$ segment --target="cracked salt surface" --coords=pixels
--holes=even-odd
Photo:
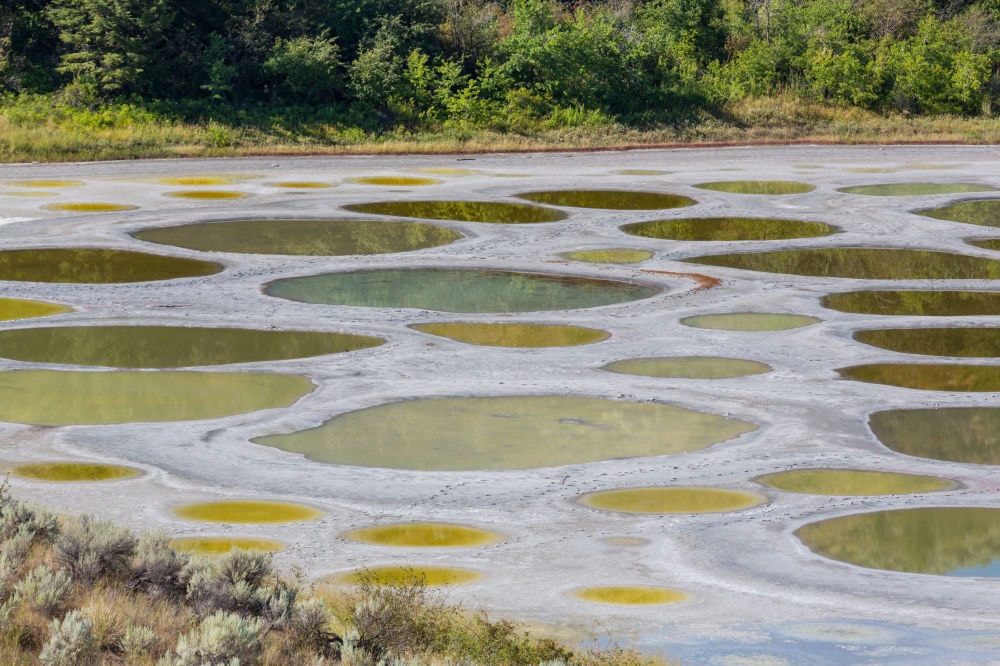
[[[307,375],[318,387],[291,406],[202,421],[49,428],[0,423],[2,466],[61,459],[128,464],[147,474],[109,484],[53,484],[11,477],[14,493],[66,512],[86,511],[136,527],[161,529],[174,536],[231,536],[280,540],[289,546],[275,560],[318,577],[361,567],[411,562],[478,571],[485,576],[448,592],[453,600],[563,631],[562,636],[612,635],[616,641],[695,663],[988,663],[996,660],[1000,634],[1000,581],[900,573],[856,567],[814,555],[792,533],[804,524],[853,513],[930,506],[997,507],[1000,499],[995,466],[908,457],[884,448],[867,426],[869,413],[893,409],[999,406],[1000,394],[918,390],[837,379],[837,367],[916,360],[912,357],[859,344],[850,338],[860,328],[940,326],[943,319],[917,315],[893,318],[828,310],[818,300],[829,293],[873,289],[1000,290],[991,279],[875,280],[753,272],[681,261],[706,254],[814,247],[900,247],[994,258],[993,252],[964,244],[967,226],[911,213],[991,193],[871,197],[843,194],[837,188],[892,182],[974,182],[999,188],[998,147],[792,147],[471,156],[457,173],[455,156],[327,157],[2,166],[3,180],[82,180],[73,195],[140,206],[129,212],[79,214],[45,211],[32,198],[0,198],[0,240],[5,248],[52,246],[154,250],[128,234],[143,228],[228,219],[353,217],[341,206],[378,200],[509,201],[525,190],[626,189],[689,196],[698,204],[660,212],[572,209],[564,221],[535,225],[442,222],[465,237],[450,245],[391,255],[326,257],[179,251],[170,254],[220,262],[226,269],[216,275],[166,282],[100,285],[4,282],[4,297],[61,302],[76,309],[44,320],[49,325],[179,325],[343,331],[388,339],[381,347],[322,357],[245,364],[243,371]],[[706,449],[673,455],[624,458],[528,470],[425,471],[326,464],[249,440],[311,428],[339,414],[411,398],[557,395],[658,402],[747,421],[760,428]],[[566,274],[652,284],[662,291],[642,301],[524,314],[464,314],[448,320],[586,326],[612,333],[600,344],[542,349],[493,348],[430,337],[408,327],[442,319],[426,310],[299,303],[266,296],[260,286],[279,278],[390,267],[486,269]],[[582,494],[625,487],[700,486],[759,493],[756,476],[799,468],[869,469],[952,478],[959,487],[931,494],[833,497],[766,490],[770,503],[736,513],[651,515],[594,511],[575,502]],[[805,218],[839,227],[837,236],[773,241],[674,241],[626,236],[618,226],[660,219],[763,216]],[[343,532],[379,525],[412,522],[449,523],[506,535],[493,545],[415,552],[342,539]],[[183,503],[249,499],[302,503],[325,511],[317,520],[278,526],[202,524],[179,520],[170,511]],[[758,361],[774,368],[771,373],[718,379],[646,377],[602,371],[613,361],[666,356],[720,356]],[[729,312],[788,313],[821,319],[807,328],[762,332],[695,329],[680,324],[685,317]],[[661,606],[588,604],[572,597],[572,590],[591,586],[651,586],[685,590],[690,600]],[[246,199],[172,200],[156,180],[201,173],[235,174]],[[816,186],[812,192],[774,196],[717,192],[693,186],[732,178],[729,168],[771,180],[799,181]],[[655,252],[639,266],[567,262],[565,253],[608,247]],[[441,183],[382,190],[349,179],[430,169]],[[324,182],[337,186],[292,193],[269,185],[276,182]],[[0,360],[0,370],[38,368],[39,364]],[[994,317],[963,316],[963,325],[987,326]],[[15,320],[0,327],[19,328],[39,324]]]

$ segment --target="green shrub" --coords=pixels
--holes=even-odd
[[[260,635],[263,628],[262,620],[243,618],[236,614],[219,611],[205,618],[197,628],[179,638],[174,652],[168,655],[160,662],[160,666],[222,666],[235,663],[241,666],[249,666],[258,660],[260,653]]]
[[[883,80],[872,59],[860,48],[855,47],[836,52],[830,48],[824,48],[808,54],[806,77],[813,91],[818,97],[833,100],[846,105],[854,105],[869,108],[873,107],[880,99]]]
[[[471,624],[463,624],[452,629],[448,651],[458,657],[485,666],[532,666],[544,662],[554,662],[563,663],[573,657],[573,652],[552,639],[537,639],[518,629],[516,624],[508,620],[490,620],[486,613],[482,612],[473,617]]]
[[[0,545],[0,599],[6,598],[10,593],[19,576],[20,570],[35,538],[30,529],[23,526],[14,534]]]
[[[30,535],[31,540],[51,540],[59,531],[59,522],[54,514],[46,510],[23,501],[14,499],[10,494],[6,479],[0,486],[0,540],[7,541],[19,534],[24,535]]]
[[[177,552],[169,546],[169,537],[161,533],[146,532],[139,537],[134,554],[129,564],[130,573],[129,588],[142,591],[153,596],[166,596],[172,598],[182,597],[186,592],[186,582],[183,576],[189,561],[188,556]]]
[[[23,604],[35,611],[47,616],[54,614],[63,604],[72,587],[72,579],[67,573],[61,570],[54,571],[45,565],[39,565],[18,582],[15,588],[14,595],[18,602]]]
[[[120,647],[123,654],[130,659],[135,660],[146,655],[154,649],[159,644],[159,638],[156,631],[150,627],[130,623],[127,627],[121,641]]]
[[[992,70],[990,59],[985,55],[971,52],[969,41],[956,22],[943,22],[931,16],[920,21],[917,35],[905,41],[894,43],[885,50],[883,63],[887,76],[892,82],[891,93],[894,104],[901,110],[923,113],[973,113],[979,111]]]
[[[52,621],[50,625],[50,637],[48,641],[43,647],[39,655],[39,659],[44,666],[74,666],[84,663],[95,650],[95,644],[91,631],[91,622],[80,615],[78,611],[73,610],[67,613],[61,620],[57,619]]]
[[[295,604],[291,624],[298,645],[304,648],[312,650],[324,656],[334,657],[339,653],[341,641],[339,637],[331,631],[330,626],[332,617],[329,608],[323,600],[316,598],[309,598]]]
[[[276,576],[272,569],[271,554],[254,551],[235,550],[211,562],[197,561],[188,569],[187,600],[197,614],[203,617],[216,612],[223,611],[261,620],[268,630],[284,628],[293,623],[298,590],[296,586]]]
[[[445,633],[444,629],[455,610],[447,608],[439,595],[431,592],[422,578],[414,576],[398,585],[381,585],[374,573],[366,572],[361,574],[355,594],[350,597],[351,606],[347,619],[357,632],[357,639],[353,645],[368,653],[377,661],[387,656],[402,657],[440,647]]]
[[[390,113],[390,100],[400,98],[405,90],[405,81],[403,77],[404,60],[400,52],[402,46],[398,33],[398,22],[387,21],[383,23],[369,44],[359,49],[357,56],[347,67],[349,78],[349,89],[355,100],[370,111],[381,114]]]
[[[328,29],[313,37],[302,36],[287,40],[277,39],[262,67],[264,75],[270,80],[273,91],[279,99],[307,104],[322,104],[332,102],[343,93],[342,65],[339,48],[334,37],[330,37]]]
[[[91,516],[79,516],[67,521],[55,543],[55,554],[58,561],[72,572],[74,578],[87,586],[102,578],[114,578],[127,576],[129,572],[129,564],[137,545],[137,539],[131,531],[108,521],[95,519]]]

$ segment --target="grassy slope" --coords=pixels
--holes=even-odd
[[[883,116],[858,110],[834,108],[788,98],[746,100],[731,105],[722,113],[675,125],[641,130],[613,124],[539,130],[523,134],[501,134],[482,131],[446,129],[438,133],[410,133],[395,131],[377,135],[317,122],[288,127],[278,120],[247,125],[229,125],[221,123],[193,124],[164,120],[131,108],[74,113],[61,113],[0,106],[0,162],[73,161],[175,157],[209,157],[269,154],[295,155],[318,154],[379,154],[523,151],[726,144],[809,143],[934,143],[985,144],[1000,143],[1000,119],[991,118]]]

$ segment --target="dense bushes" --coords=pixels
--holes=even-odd
[[[1000,3],[959,0],[608,0],[574,3],[546,0],[347,0],[319,3],[277,0],[7,0],[0,9],[0,93],[58,93],[66,103],[88,107],[127,100],[140,107],[167,106],[181,118],[219,119],[239,112],[294,108],[301,117],[334,115],[344,126],[433,130],[444,127],[509,131],[582,124],[665,122],[748,97],[781,94],[884,112],[975,114],[990,112],[1000,78]]]
[[[363,575],[356,587],[306,594],[300,581],[278,574],[268,554],[237,550],[210,560],[172,551],[164,535],[146,534],[137,537],[127,529],[90,517],[73,517],[60,521],[48,511],[13,498],[4,483],[0,487],[0,663],[52,666],[96,666],[100,664],[155,666],[255,666],[316,665],[339,662],[349,666],[460,664],[468,666],[533,666],[540,663],[588,666],[638,666],[649,662],[637,654],[621,650],[576,652],[552,640],[532,638],[512,622],[491,620],[483,613],[471,616],[458,606],[448,605],[415,574],[398,585],[381,585],[373,574]]]

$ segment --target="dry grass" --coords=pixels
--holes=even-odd
[[[547,130],[542,126],[523,134],[459,130],[417,133],[396,130],[375,134],[319,122],[307,123],[293,129],[278,126],[228,125],[217,123],[197,124],[159,120],[148,114],[101,122],[91,116],[33,110],[28,122],[16,113],[0,107],[0,162],[101,160],[170,157],[205,157],[267,155],[462,153],[609,149],[689,145],[812,143],[838,143],[842,144],[929,143],[986,144],[1000,143],[1000,118],[980,117],[881,115],[857,109],[828,106],[789,95],[736,101],[715,114],[702,114],[698,119],[641,129],[613,123]]]
[[[163,599],[154,599],[144,595],[132,593],[120,587],[100,585],[95,588],[83,590],[73,605],[81,611],[83,615],[93,622],[93,633],[101,650],[114,653],[121,651],[126,632],[130,625],[136,625],[155,628],[157,638],[153,652],[161,654],[176,643],[177,637],[189,629],[195,621],[193,614],[183,606]]]

